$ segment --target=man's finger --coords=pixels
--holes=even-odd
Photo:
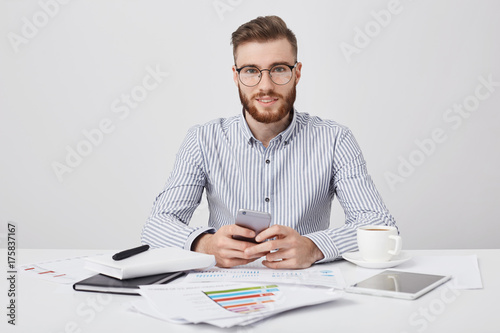
[[[259,233],[256,237],[256,241],[258,242],[262,242],[266,240],[267,239],[271,239],[277,237],[284,237],[288,236],[292,230],[295,230],[288,227],[280,225],[274,225]]]
[[[222,249],[231,250],[239,253],[238,257],[243,258],[245,255],[244,251],[248,248],[253,248],[251,247],[257,246],[253,243],[247,242],[246,241],[238,240],[230,238],[226,238],[221,244],[220,247]]]
[[[260,256],[264,255],[272,251],[277,249],[281,246],[285,246],[285,244],[283,240],[279,240],[275,239],[277,240],[272,240],[265,242],[249,247],[244,250],[246,256],[255,256],[260,253]]]
[[[284,260],[293,258],[293,257],[290,252],[291,251],[278,250],[280,251],[271,252],[266,254],[266,260],[271,262],[280,260]]]
[[[217,266],[222,268],[238,266],[239,265],[245,265],[255,260],[256,259],[221,259],[217,261]]]
[[[262,264],[267,267],[273,269],[285,269],[296,268],[295,265],[294,261],[291,259],[286,260],[285,258],[285,260],[273,261],[266,260],[262,261]]]
[[[233,224],[235,225],[229,225],[225,233],[230,236],[234,236],[235,235],[244,237],[249,238],[253,238],[256,236],[254,231],[250,229]]]

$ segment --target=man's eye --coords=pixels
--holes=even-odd
[[[273,67],[272,72],[275,73],[282,73],[286,72],[288,68],[284,66],[275,66],[277,67]]]
[[[255,68],[244,68],[243,71],[244,74],[246,74],[250,75],[259,73],[259,71]]]

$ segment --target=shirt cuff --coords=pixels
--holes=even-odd
[[[204,233],[210,233],[212,234],[216,232],[217,231],[213,228],[209,227],[204,227],[206,228],[201,228],[197,229],[191,233],[188,237],[184,246],[184,249],[190,251],[191,251],[192,244],[198,236],[199,236]]]
[[[315,243],[319,250],[324,254],[324,258],[315,262],[318,263],[326,262],[336,260],[339,255],[339,251],[335,245],[332,240],[326,233],[322,232],[318,232],[305,235],[303,236],[308,238]]]

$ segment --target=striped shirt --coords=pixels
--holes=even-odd
[[[272,224],[284,225],[295,229],[302,235],[312,240],[324,254],[323,262],[336,259],[344,253],[357,250],[356,229],[362,225],[375,224],[395,226],[395,221],[386,208],[367,171],[365,162],[357,142],[349,129],[334,122],[294,111],[291,123],[286,129],[270,141],[267,148],[253,136],[242,114],[228,118],[222,118],[190,129],[176,157],[174,168],[163,190],[156,198],[151,214],[142,231],[142,242],[153,247],[173,246],[189,249],[196,237],[205,232],[214,232],[223,225],[234,224],[237,212],[240,208],[268,212],[272,217]],[[205,189],[209,210],[208,227],[190,227],[189,222],[202,197]],[[344,210],[346,218],[344,226],[330,229],[331,204],[335,194]]]

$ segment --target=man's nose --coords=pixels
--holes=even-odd
[[[261,80],[259,83],[259,89],[262,90],[272,90],[274,87],[274,83],[271,78],[271,74],[269,70],[262,70],[261,73]]]

